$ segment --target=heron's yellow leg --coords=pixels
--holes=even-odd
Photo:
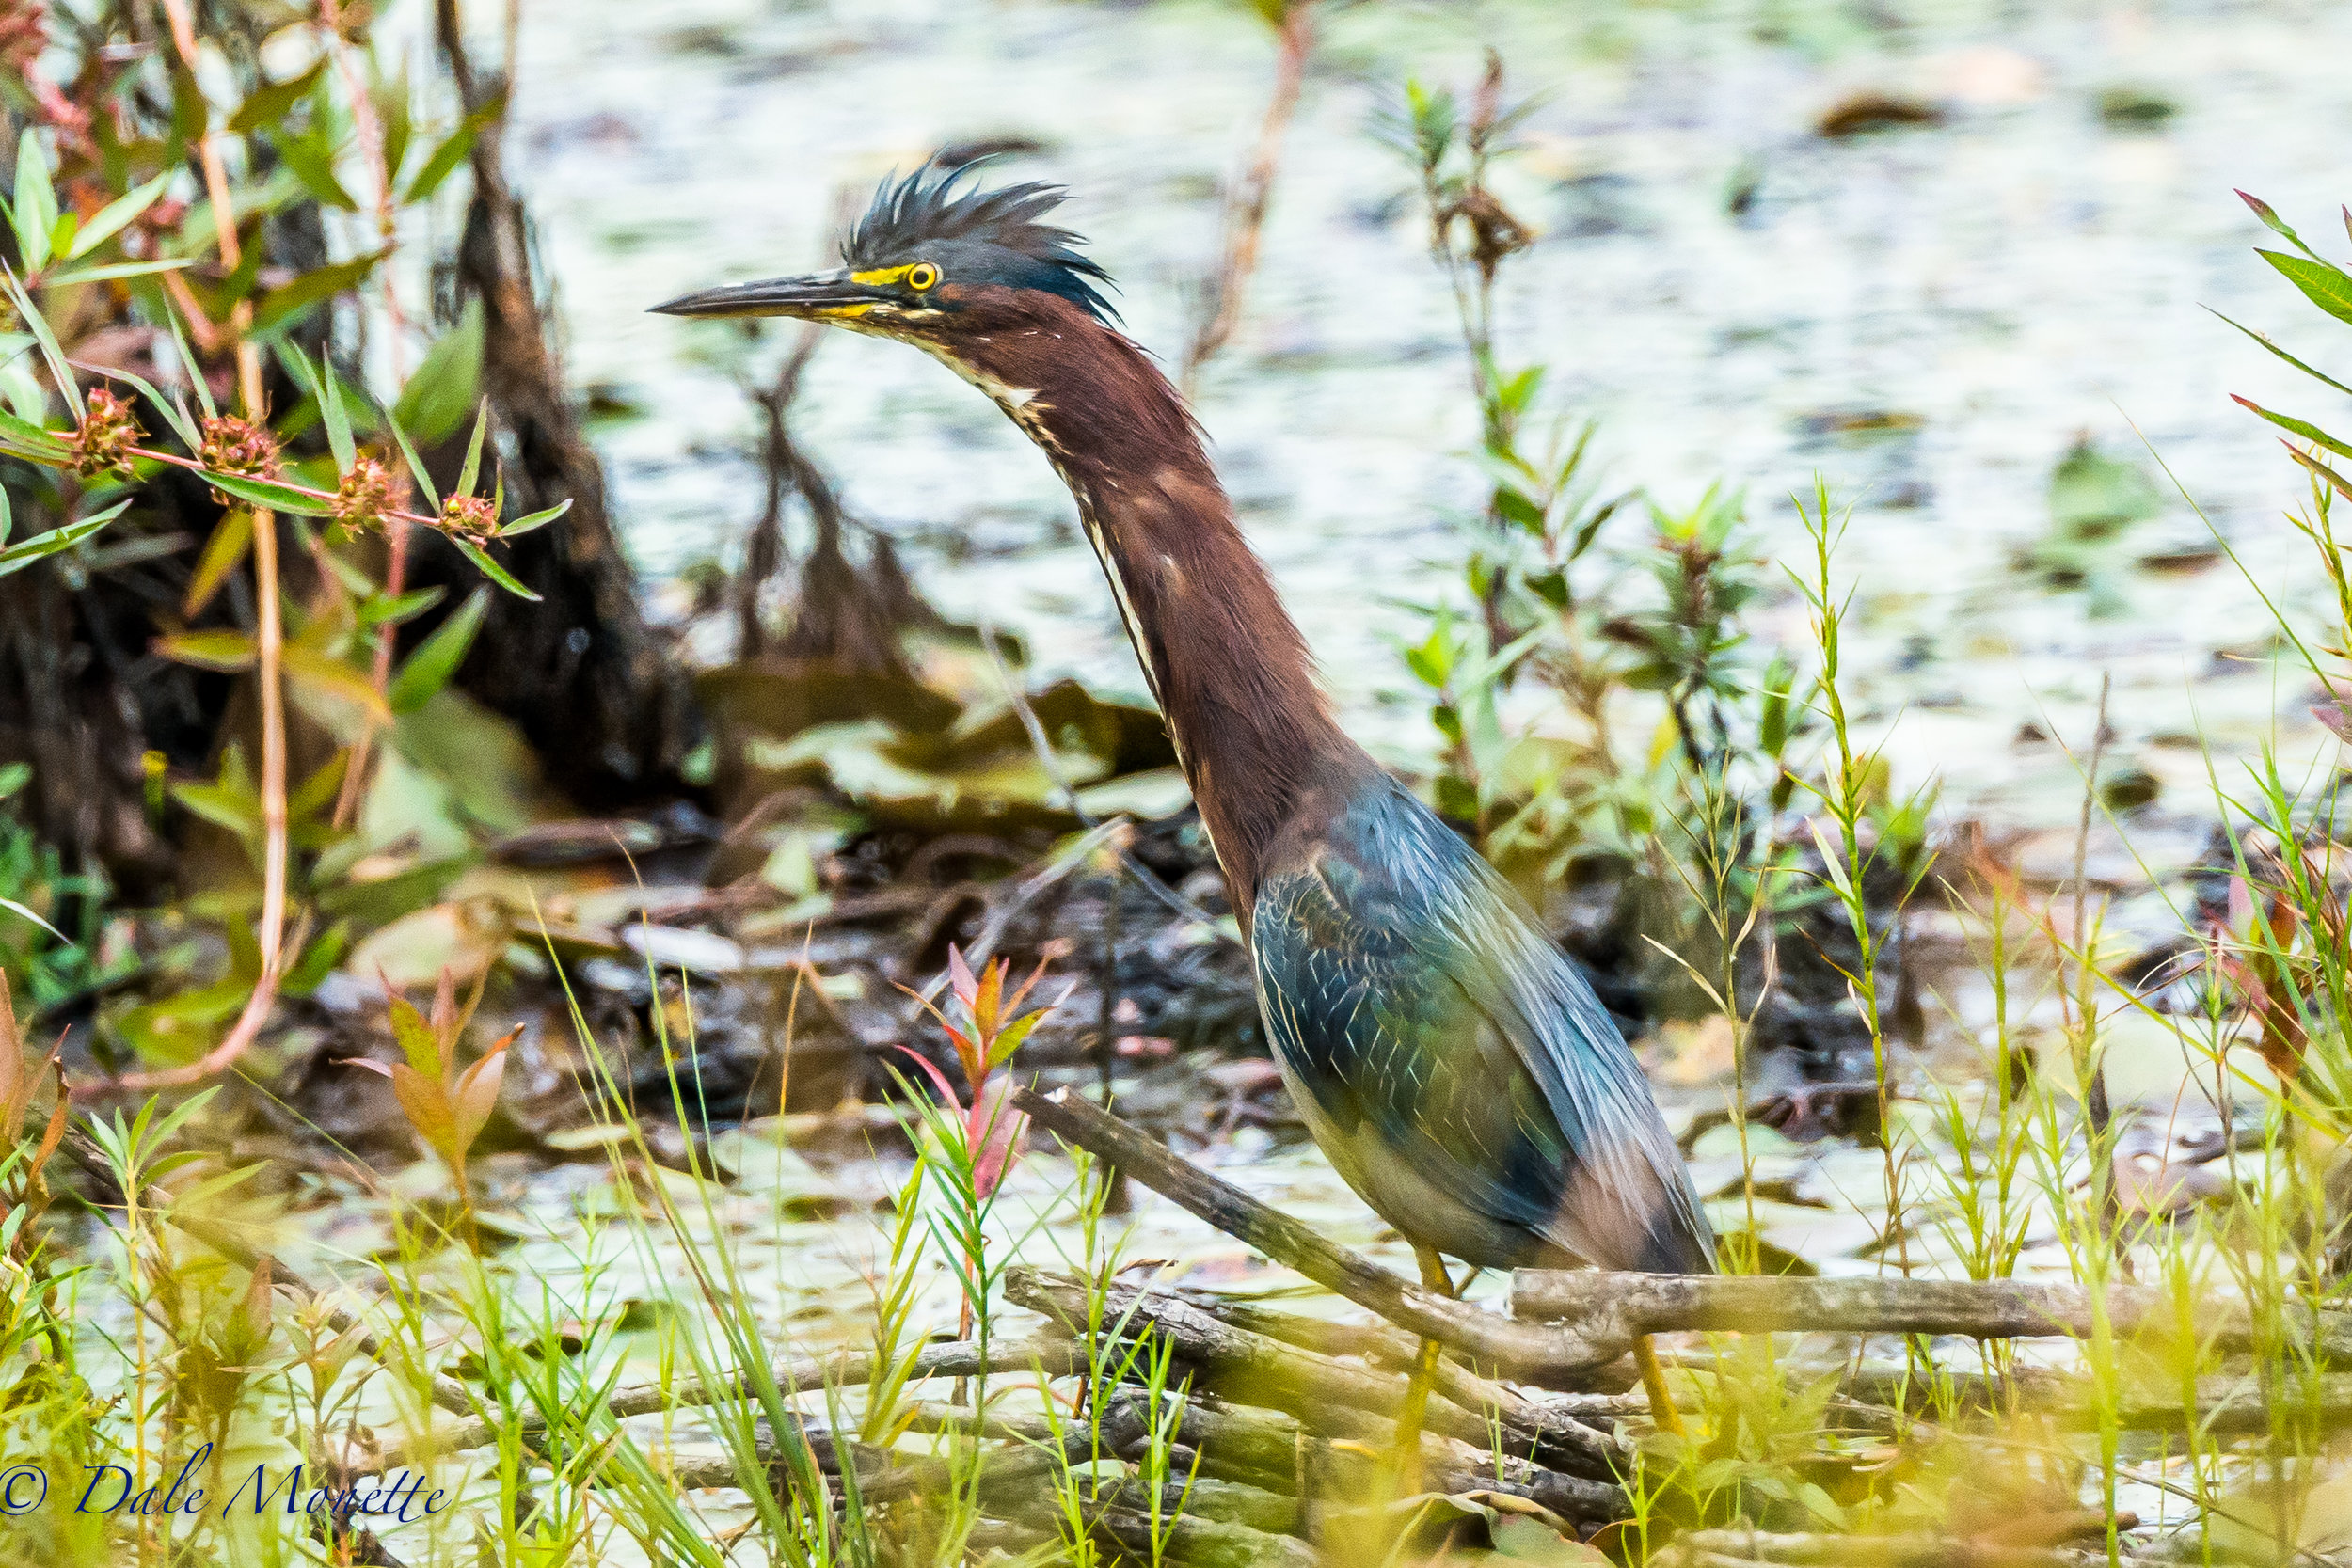
[[[1665,1382],[1661,1366],[1658,1360],[1650,1338],[1645,1336],[1634,1339],[1633,1350],[1655,1428],[1686,1438],[1688,1434]]]
[[[1395,1465],[1398,1496],[1410,1496],[1422,1489],[1422,1435],[1427,1403],[1434,1384],[1441,1349],[1440,1340],[1423,1337],[1397,1424]],[[1451,1298],[1455,1293],[1451,1275],[1437,1250],[1416,1243],[1416,1255],[1424,1287]]]

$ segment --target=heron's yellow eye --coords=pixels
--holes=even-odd
[[[912,289],[917,292],[929,291],[940,280],[939,269],[931,263],[923,262],[913,265],[905,276],[905,282]]]

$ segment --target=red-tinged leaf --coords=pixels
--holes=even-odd
[[[943,1022],[943,1030],[948,1037],[956,1052],[968,1082],[977,1083],[984,1076],[986,1069],[983,1048],[973,1038],[961,1030]]]
[[[2243,876],[2233,874],[2228,884],[2227,898],[2228,919],[2233,931],[2243,937],[2252,934],[2254,905],[2249,887]]]
[[[1009,1076],[996,1078],[982,1089],[965,1120],[966,1147],[973,1156],[975,1195],[983,1199],[992,1196],[1018,1158],[1020,1141],[1027,1126],[1028,1115],[1013,1107],[1012,1099],[1019,1087]]]
[[[977,997],[971,1003],[975,1025],[980,1038],[984,1043],[993,1036],[998,1026],[1003,980],[1007,966],[1005,958],[995,958],[986,965],[979,979]]]
[[[393,1075],[391,1066],[371,1059],[356,1058],[354,1059],[335,1059],[334,1065],[357,1068],[372,1071],[389,1079]]]
[[[32,1168],[37,1174],[59,1146],[69,1127],[72,1093],[60,1071],[57,1076],[58,1091],[53,1112],[32,1163]]]
[[[961,1101],[942,1070],[926,1056],[903,1045],[893,1045],[893,1049],[907,1056],[920,1067],[937,1089],[944,1102],[960,1116],[964,1113]]]
[[[977,994],[978,985],[959,947],[951,943],[948,955],[951,988],[958,998],[970,1007]]]
[[[2341,497],[2352,500],[2352,483],[2327,465],[2288,444],[2283,443],[2294,460],[2323,480]]]
[[[270,1259],[264,1254],[255,1264],[243,1307],[247,1331],[258,1340],[266,1337],[271,1329],[273,1314],[273,1272]]]
[[[2233,401],[2272,423],[2341,456],[2352,459],[2352,446],[2348,446],[2306,421],[2268,410],[2241,396],[2231,394]]]
[[[2312,705],[2312,711],[2318,721],[2342,741],[2352,744],[2352,702],[2343,698],[2331,698]]]
[[[455,1041],[457,1020],[454,972],[445,965],[438,974],[429,1022],[442,1055],[444,1071],[453,1070],[454,1064],[449,1057]]]
[[[1002,1004],[1002,1011],[1008,1015],[1017,1014],[1024,1001],[1045,974],[1050,958],[1041,958],[1038,963],[1010,997]]]
[[[2265,225],[2311,255],[2293,229],[2287,225],[2268,203],[2242,190],[2233,192]]]
[[[29,1098],[29,1081],[24,1066],[21,1046],[5,974],[0,974],[0,1112],[5,1112],[5,1125],[0,1125],[0,1132],[12,1147],[20,1136],[24,1107]]]
[[[501,1041],[486,1055],[463,1073],[457,1082],[454,1098],[455,1143],[461,1150],[469,1150],[495,1111],[508,1055],[505,1041]]]

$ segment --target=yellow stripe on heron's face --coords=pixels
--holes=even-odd
[[[894,267],[851,273],[850,281],[865,286],[882,286],[900,282],[917,262]]]

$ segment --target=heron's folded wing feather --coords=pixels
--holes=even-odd
[[[1506,883],[1418,802],[1391,785],[1346,814],[1330,851],[1262,887],[1252,929],[1270,1022],[1324,1115],[1347,1132],[1368,1122],[1387,1148],[1441,1192],[1477,1212],[1604,1266],[1690,1271],[1712,1268],[1712,1238],[1637,1063],[1575,967],[1544,936]]]

